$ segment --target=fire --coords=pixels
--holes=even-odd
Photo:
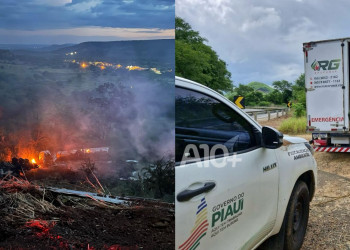
[[[56,235],[52,233],[52,229],[56,226],[56,222],[50,222],[45,220],[39,219],[40,220],[36,220],[28,221],[25,225],[25,226],[32,229],[37,237],[40,238],[47,238],[48,240],[52,240],[57,242],[58,245],[59,243],[60,248],[58,249],[68,249],[68,245],[67,241],[63,239],[60,235]]]
[[[150,70],[157,74],[163,74],[160,72],[161,71],[156,68],[151,68]]]
[[[101,65],[100,68],[102,70],[104,70],[106,67],[103,65]]]
[[[82,64],[80,65],[83,69],[88,67],[88,65],[87,64],[83,62],[84,63],[80,63]]]
[[[36,160],[34,158],[30,161],[34,164],[36,164]]]
[[[131,66],[126,66],[126,69],[130,70],[128,71],[135,70],[146,70],[146,68],[144,68],[137,66],[129,65]]]

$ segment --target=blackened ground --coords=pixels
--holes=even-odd
[[[6,212],[6,204],[1,204],[0,239],[0,249],[173,249],[175,238],[174,230],[175,226],[174,205],[165,203],[145,201],[134,201],[126,205],[115,205],[94,201],[90,199],[65,196],[61,196],[56,197],[53,203],[58,209],[53,212],[35,212],[35,218],[23,223],[23,218],[8,220],[3,220]]]

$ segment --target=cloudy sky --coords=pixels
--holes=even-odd
[[[282,79],[293,81],[304,71],[302,47],[303,42],[335,38],[350,37],[349,29],[350,19],[350,1],[344,0],[329,1],[325,0],[242,0],[176,0],[176,15],[185,19],[194,29],[199,31],[202,36],[208,39],[208,43],[228,65],[234,84],[242,83],[246,84],[252,81],[259,81],[267,83]]]
[[[147,39],[170,38],[174,38],[174,25],[175,7],[174,0],[0,0],[0,43],[5,44],[50,44],[77,43],[87,41],[94,41]]]

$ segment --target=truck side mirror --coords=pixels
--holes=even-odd
[[[276,149],[282,146],[283,142],[283,134],[277,130],[271,127],[263,127],[262,130],[262,146],[265,148],[272,149]]]

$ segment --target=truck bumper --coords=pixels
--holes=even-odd
[[[318,152],[333,152],[346,153],[350,153],[350,147],[326,147],[314,146],[314,150]]]

